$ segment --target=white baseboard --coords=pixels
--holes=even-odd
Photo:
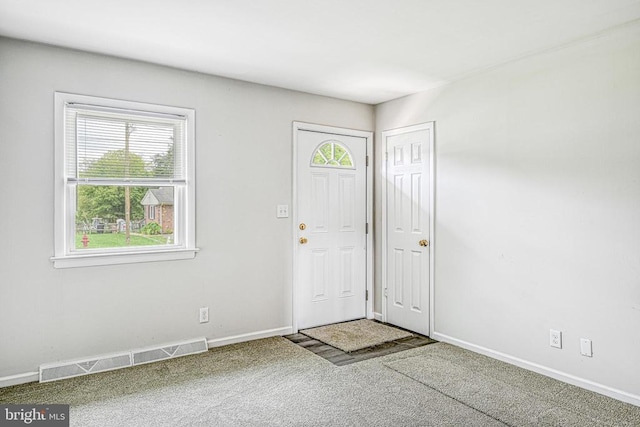
[[[291,334],[293,329],[292,327],[282,327],[284,328],[279,328],[261,331],[217,339],[207,340],[208,348],[218,347],[220,346],[264,338],[275,336],[279,336]],[[29,372],[25,373],[19,374],[4,377],[0,377],[0,388],[15,385],[39,381],[39,372]]]
[[[0,377],[0,388],[5,387],[32,382],[37,382],[39,379],[39,372],[27,372],[27,373],[12,375],[13,376]]]
[[[541,365],[484,347],[480,346],[439,333],[434,331],[431,337],[436,340],[457,346],[474,352],[479,353],[528,370],[589,390],[633,405],[640,406],[640,396],[623,391],[569,374]]]
[[[290,327],[285,327],[267,330],[260,331],[244,334],[227,337],[208,340],[208,347],[211,348],[248,341],[276,336],[288,335],[293,333],[293,327],[289,326]]]
[[[374,312],[373,314],[373,318],[378,321],[382,322],[382,314],[380,313]]]

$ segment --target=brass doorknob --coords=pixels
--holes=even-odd
[[[420,246],[425,247],[429,245],[429,244],[428,240],[421,240],[418,242]]]
[[[299,239],[299,243],[301,244],[305,244],[309,241],[308,240],[306,237],[302,237]]]

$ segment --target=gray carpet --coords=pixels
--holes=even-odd
[[[386,362],[386,366],[458,401],[474,408],[510,426],[640,426],[640,408],[607,398],[562,382],[449,345],[440,345],[428,353],[399,360]]]
[[[350,352],[382,344],[388,342],[412,336],[410,332],[398,329],[381,323],[366,319],[340,323],[308,329],[302,330],[299,332],[308,336],[346,352]]]
[[[421,357],[428,358],[450,354],[459,365],[468,357],[470,370],[478,366],[499,371],[511,368],[499,362],[494,366],[477,360],[476,355],[444,344],[438,343],[342,367],[338,367],[283,338],[272,338],[218,348],[201,354],[104,373],[44,384],[34,383],[0,389],[0,403],[71,403],[71,426],[391,426],[505,426],[502,422],[434,389],[396,370],[408,368],[402,364],[410,358],[418,364]],[[597,408],[617,408],[601,416],[607,424],[591,419],[582,425],[624,425],[638,413],[640,409],[580,389],[570,388],[564,398],[572,405],[593,405]],[[532,386],[547,383],[532,373]]]

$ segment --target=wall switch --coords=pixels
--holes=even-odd
[[[209,311],[208,307],[201,307],[199,313],[199,319],[200,323],[207,323],[209,320]]]
[[[562,348],[562,332],[560,331],[551,329],[550,332],[550,346],[558,348]]]
[[[288,205],[277,205],[277,218],[286,218],[289,216],[288,211]]]
[[[580,341],[580,345],[581,353],[583,356],[592,357],[592,345],[591,340],[583,338],[581,338]]]

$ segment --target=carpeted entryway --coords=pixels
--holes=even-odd
[[[381,323],[366,319],[362,319],[353,321],[338,323],[299,331],[303,334],[346,352],[351,352],[369,347],[373,347],[388,342],[404,338],[412,337],[412,333]]]

